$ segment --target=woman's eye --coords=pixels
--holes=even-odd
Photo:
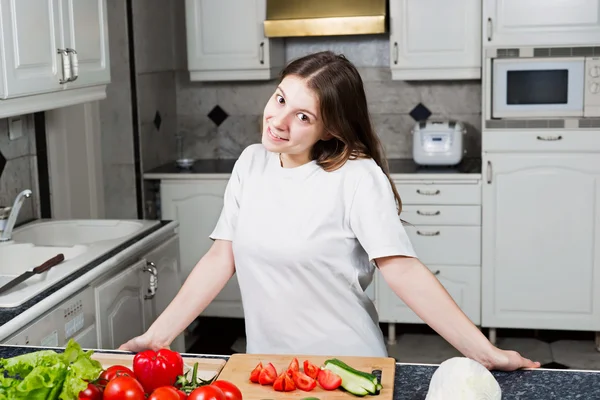
[[[281,95],[276,95],[276,99],[278,103],[283,104],[285,103],[285,101]]]
[[[305,114],[302,113],[298,114],[299,119],[304,122],[308,122],[309,120],[308,116]]]

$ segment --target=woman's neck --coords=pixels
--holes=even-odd
[[[293,168],[301,166],[310,162],[311,161],[308,154],[284,154],[280,153],[279,158],[281,167],[286,168]]]

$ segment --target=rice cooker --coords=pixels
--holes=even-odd
[[[465,152],[464,145],[464,137],[466,130],[462,123],[453,120],[441,121],[429,120],[416,123],[412,130],[413,140],[413,159],[415,163],[421,165],[444,166],[452,166],[460,163]]]

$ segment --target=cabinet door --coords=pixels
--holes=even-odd
[[[147,321],[148,328],[167,307],[175,297],[181,288],[181,273],[179,259],[179,236],[173,236],[167,240],[153,251],[147,254],[145,258],[148,264],[155,267],[158,273],[158,282],[157,289],[154,296],[151,300],[151,304],[145,306],[151,308],[150,321]],[[180,334],[173,342],[170,347],[174,350],[181,352],[185,352],[184,335]]]
[[[484,158],[488,180],[483,189],[482,255],[483,326],[517,328],[552,329],[600,330],[600,215],[600,165],[597,154],[498,154]]]
[[[600,36],[600,0],[580,0],[558,1],[536,0],[483,0],[483,46],[521,46],[598,45]]]
[[[183,279],[187,277],[196,264],[205,254],[212,244],[212,240],[208,237],[215,227],[222,209],[225,189],[227,185],[227,180],[200,180],[185,182],[174,182],[162,181],[161,186],[161,210],[163,218],[179,221],[180,253],[181,267]],[[211,316],[234,317],[242,318],[243,314],[240,291],[236,275],[234,275],[219,294],[205,310],[202,315]]]
[[[142,260],[127,268],[122,272],[110,278],[95,288],[95,297],[97,313],[96,323],[99,328],[98,342],[101,349],[115,349],[130,339],[143,333],[145,327],[142,282],[142,270],[146,262]]]
[[[266,14],[266,0],[186,0],[187,54],[191,80],[239,80],[270,79],[274,77],[284,60],[283,46],[280,40],[270,40],[265,38],[263,24]]]
[[[106,5],[106,0],[63,0],[63,18],[65,22],[65,37],[66,47],[73,49],[77,52],[76,56],[71,54],[72,59],[77,59],[78,65],[78,76],[75,81],[68,83],[68,88],[106,84],[110,82],[110,67]]]
[[[64,85],[59,84],[62,77],[62,62],[57,50],[63,47],[58,0],[0,0],[1,35],[0,52],[2,59],[0,63],[3,84],[0,82],[0,99],[64,90]]]
[[[437,0],[390,0],[390,41],[392,78],[404,80],[455,79],[480,79],[481,53],[481,2],[477,0],[457,0],[453,1]]]

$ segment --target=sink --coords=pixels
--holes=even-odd
[[[65,260],[44,273],[34,275],[25,281],[0,295],[0,307],[12,307],[20,305],[73,272],[82,264],[78,259],[85,255],[89,246],[79,245],[69,247],[47,246],[36,246],[30,243],[12,243],[0,244],[0,287],[14,278],[42,264],[60,253],[64,254]],[[86,260],[82,260],[84,265]]]
[[[149,227],[147,222],[158,223],[158,221],[137,221],[115,220],[43,220],[25,226],[14,231],[13,236],[13,241],[21,243],[31,243],[42,246],[70,246],[82,244],[91,244],[108,241],[112,241],[132,236]]]

